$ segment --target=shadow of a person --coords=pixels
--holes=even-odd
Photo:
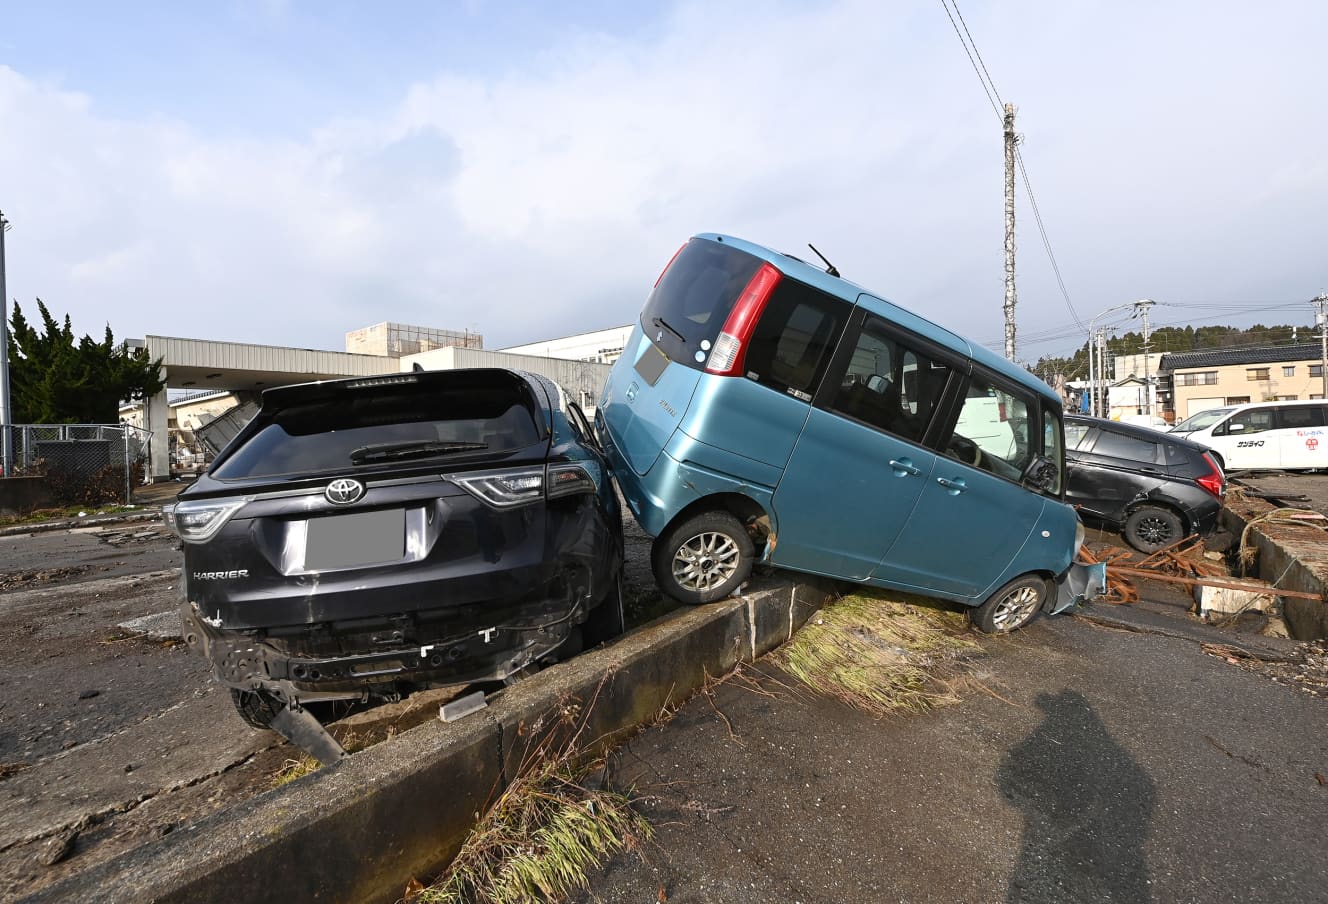
[[[1009,885],[1008,904],[1046,904],[1050,902],[1121,902],[1135,904],[1152,900],[1144,848],[1156,799],[1155,785],[1148,775],[1111,736],[1085,697],[1075,690],[1037,696],[1036,704],[1047,715],[1034,732],[1007,754],[996,776],[1001,793],[1024,814],[1022,848]]]

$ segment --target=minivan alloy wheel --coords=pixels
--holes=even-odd
[[[672,568],[674,579],[683,588],[700,592],[706,592],[730,579],[736,572],[740,558],[740,552],[734,540],[725,534],[717,532],[705,532],[695,536],[681,545],[675,553]]]
[[[1024,575],[1004,585],[989,597],[985,602],[970,613],[971,622],[982,632],[995,634],[1008,633],[1021,627],[1033,619],[1046,601],[1051,590],[1047,580],[1039,575]]]
[[[992,620],[998,630],[1009,630],[1026,622],[1041,602],[1041,596],[1034,587],[1026,585],[1012,590],[1000,599],[992,614]]]

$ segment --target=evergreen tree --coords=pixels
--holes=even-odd
[[[14,423],[61,423],[116,424],[121,401],[140,400],[160,392],[165,384],[161,377],[161,360],[151,361],[145,349],[131,349],[115,342],[109,324],[100,343],[85,335],[76,342],[68,314],[61,325],[52,317],[41,299],[36,299],[43,326],[40,332],[29,324],[16,302],[10,322],[9,351],[11,402]]]

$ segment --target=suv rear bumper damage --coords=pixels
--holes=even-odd
[[[345,699],[364,699],[381,687],[387,692],[396,681],[417,686],[443,686],[504,679],[554,651],[566,641],[575,625],[584,619],[597,599],[582,581],[572,590],[561,580],[549,589],[564,588],[559,594],[517,605],[488,606],[481,622],[472,618],[442,619],[416,626],[405,615],[393,623],[383,623],[377,636],[391,639],[379,649],[355,649],[339,654],[328,651],[328,639],[337,637],[329,625],[317,624],[275,632],[218,628],[192,601],[182,605],[180,612],[186,643],[207,657],[219,682],[240,691],[269,691],[286,701]]]

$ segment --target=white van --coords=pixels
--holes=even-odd
[[[1176,424],[1171,431],[1212,449],[1223,470],[1262,469],[1307,469],[1328,468],[1328,418],[1323,400],[1256,403],[1210,409],[1198,413]]]

